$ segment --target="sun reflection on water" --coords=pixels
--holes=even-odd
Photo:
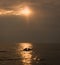
[[[32,44],[30,43],[20,43],[18,49],[18,54],[20,55],[22,64],[25,65],[32,65]],[[26,50],[25,51],[25,49],[26,49]],[[28,49],[30,50],[27,50]]]

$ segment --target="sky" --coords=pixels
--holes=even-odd
[[[19,42],[30,42],[45,43],[60,43],[60,0],[0,0],[0,43]],[[19,9],[23,7],[26,6],[30,7],[31,11],[32,9],[32,15],[31,13],[30,18],[29,16],[27,21],[27,18],[25,16],[21,16],[18,12],[21,10]],[[9,13],[6,13],[7,12]]]

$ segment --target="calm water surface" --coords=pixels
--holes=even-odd
[[[57,44],[48,44],[44,43],[46,44],[38,43],[13,43],[9,44],[10,43],[6,44],[0,44],[0,65],[60,65],[60,44],[55,43]]]

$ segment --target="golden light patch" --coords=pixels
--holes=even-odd
[[[0,9],[0,15],[20,15],[29,16],[31,13],[31,11],[29,7],[27,6],[20,8],[13,10],[15,9],[11,10],[8,10]]]
[[[20,12],[22,16],[23,15],[28,16],[31,14],[31,11],[29,7],[25,7],[23,8],[22,8]]]

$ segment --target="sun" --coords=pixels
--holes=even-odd
[[[20,12],[22,16],[23,15],[28,16],[31,14],[31,11],[29,7],[25,7],[23,8],[22,8]]]

